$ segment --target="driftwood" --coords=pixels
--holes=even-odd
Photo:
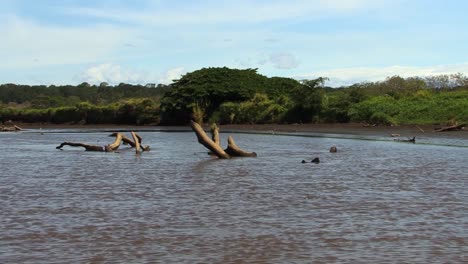
[[[211,127],[211,129],[212,139],[215,144],[220,145],[220,141],[219,130],[218,126],[214,123]]]
[[[65,146],[80,147],[84,147],[86,151],[98,151],[105,152],[106,150],[105,146],[93,145],[91,145],[83,143],[68,142],[64,142],[55,148],[62,150],[63,147]]]
[[[422,133],[426,133],[425,132],[422,128],[417,125],[414,126],[419,129]]]
[[[5,132],[13,132],[20,131],[23,129],[19,127],[20,126],[15,125],[11,127],[6,127],[2,126],[0,130],[0,131]]]
[[[230,155],[225,152],[221,147],[221,146],[217,144],[211,139],[210,139],[201,126],[197,123],[193,121],[191,121],[191,127],[197,136],[198,142],[204,146],[217,156],[217,157],[222,159],[226,159],[230,158]]]
[[[106,152],[114,151],[118,149],[122,141],[123,135],[120,133],[118,133],[114,142],[110,144],[105,146],[106,150]]]
[[[65,146],[80,147],[84,147],[86,151],[112,152],[117,150],[123,142],[137,149],[137,153],[144,150],[149,150],[149,145],[142,148],[140,146],[141,138],[135,132],[131,132],[133,137],[136,139],[133,141],[124,135],[120,133],[113,133],[109,136],[114,136],[115,138],[114,142],[110,144],[104,146],[87,144],[86,143],[66,142],[61,143],[61,144],[55,148],[61,150]]]
[[[247,152],[241,149],[235,144],[234,139],[230,136],[228,139],[228,147],[225,149],[222,148],[219,143],[219,129],[216,125],[212,126],[211,130],[212,134],[212,138],[210,138],[199,124],[191,120],[191,127],[197,136],[198,142],[204,146],[220,159],[228,159],[232,157],[255,157],[258,155],[254,152]]]
[[[122,136],[122,142],[125,144],[129,145],[134,148],[136,148],[137,144],[138,143],[140,147],[141,151],[149,151],[151,147],[147,146],[143,146],[142,143],[142,137],[135,133],[135,135],[137,139],[135,139],[133,140],[122,134],[117,132],[115,132],[110,135],[110,136],[114,137],[118,135],[116,134],[121,134]],[[132,132],[130,133],[134,133],[135,132]],[[133,138],[133,135],[132,136]]]
[[[461,124],[459,125],[454,125],[446,127],[441,128],[434,130],[434,132],[438,132],[451,131],[456,131],[464,129],[464,126],[465,128],[466,124]]]
[[[225,152],[229,154],[230,156],[245,157],[257,157],[257,154],[254,152],[247,152],[241,149],[236,145],[234,140],[231,135],[228,138],[228,146],[225,150]]]
[[[138,154],[142,151],[143,151],[140,147],[140,139],[142,138],[138,138],[136,134],[136,132],[135,134],[132,130],[131,134],[134,140],[136,152]]]

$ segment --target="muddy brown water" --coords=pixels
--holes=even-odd
[[[337,138],[256,134],[234,134],[239,147],[257,152],[259,157],[222,160],[211,159],[192,133],[141,132],[144,142],[152,147],[151,151],[138,156],[124,145],[118,153],[85,152],[80,148],[65,147],[62,152],[54,148],[64,140],[104,145],[112,141],[103,130],[85,134],[82,130],[70,131],[56,130],[0,134],[0,263],[464,263],[468,262],[468,151],[466,139],[424,139],[421,144],[408,144],[374,139]],[[320,164],[300,162],[320,157]],[[337,145],[338,153],[327,152],[332,145]],[[222,143],[227,141],[223,132]]]

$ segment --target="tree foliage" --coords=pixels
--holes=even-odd
[[[162,118],[163,123],[168,124],[182,124],[187,123],[192,117],[192,110],[197,108],[197,112],[203,112],[202,116],[209,117],[219,108],[221,104],[228,102],[236,103],[250,100],[258,93],[265,93],[274,97],[282,95],[291,91],[300,85],[296,80],[285,78],[268,78],[257,73],[257,69],[245,69],[243,70],[224,68],[205,68],[187,74],[172,84],[170,89],[161,100]]]
[[[327,77],[299,81],[289,78],[267,77],[257,73],[257,69],[232,69],[223,68],[205,68],[186,74],[170,85],[133,85],[122,83],[112,86],[104,82],[96,86],[85,83],[74,86],[69,85],[57,86],[4,84],[0,86],[0,121],[7,121],[97,124],[171,124],[180,125],[187,124],[190,119],[223,123],[297,123],[320,122],[366,122],[385,125],[402,124],[427,124],[445,122],[449,120],[468,121],[468,78],[461,73],[448,75],[403,78],[399,76],[391,76],[380,82],[365,82],[337,88],[326,87]]]

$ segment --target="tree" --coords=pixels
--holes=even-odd
[[[309,80],[302,80],[301,83],[302,85],[295,90],[291,95],[294,102],[294,106],[287,115],[286,119],[290,122],[318,122],[320,118],[320,114],[324,109],[326,107],[327,101],[326,93],[324,89],[324,82],[329,79],[324,77],[318,77],[320,78]]]
[[[295,88],[294,81],[297,86],[301,86],[298,82],[291,79],[284,78],[284,81],[280,78],[270,79],[257,73],[257,69],[231,69],[225,67],[221,68],[205,68],[186,74],[180,79],[174,82],[161,100],[162,122],[165,124],[184,124],[191,120],[194,108],[197,112],[197,116],[211,117],[219,108],[220,105],[226,102],[241,102],[246,101],[254,97],[256,93],[268,93],[271,91],[279,96],[281,93],[286,93],[288,88]],[[288,83],[287,87],[282,85]]]

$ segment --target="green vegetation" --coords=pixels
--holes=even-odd
[[[8,84],[0,86],[0,121],[9,120],[27,122],[58,123],[109,124],[158,124],[160,113],[160,99],[168,87],[160,85],[156,88],[149,88],[141,86],[136,86],[123,83],[113,87],[103,83],[99,86],[94,86],[84,83],[77,86],[31,86]]]
[[[444,75],[422,78],[418,77],[404,78],[394,76],[380,82],[355,84],[348,87],[332,88],[325,86],[326,78],[299,81],[289,78],[274,77],[270,78],[258,74],[256,69],[231,69],[225,68],[204,68],[187,74],[169,86],[162,85],[154,86],[131,85],[122,83],[116,86],[110,86],[106,83],[95,86],[84,83],[77,86],[32,86],[9,84],[0,85],[0,121],[10,120],[28,122],[102,124],[187,124],[189,120],[217,122],[222,124],[269,123],[311,123],[362,122],[385,125],[402,124],[422,124],[445,123],[451,120],[462,122],[468,122],[468,78],[461,74]]]

